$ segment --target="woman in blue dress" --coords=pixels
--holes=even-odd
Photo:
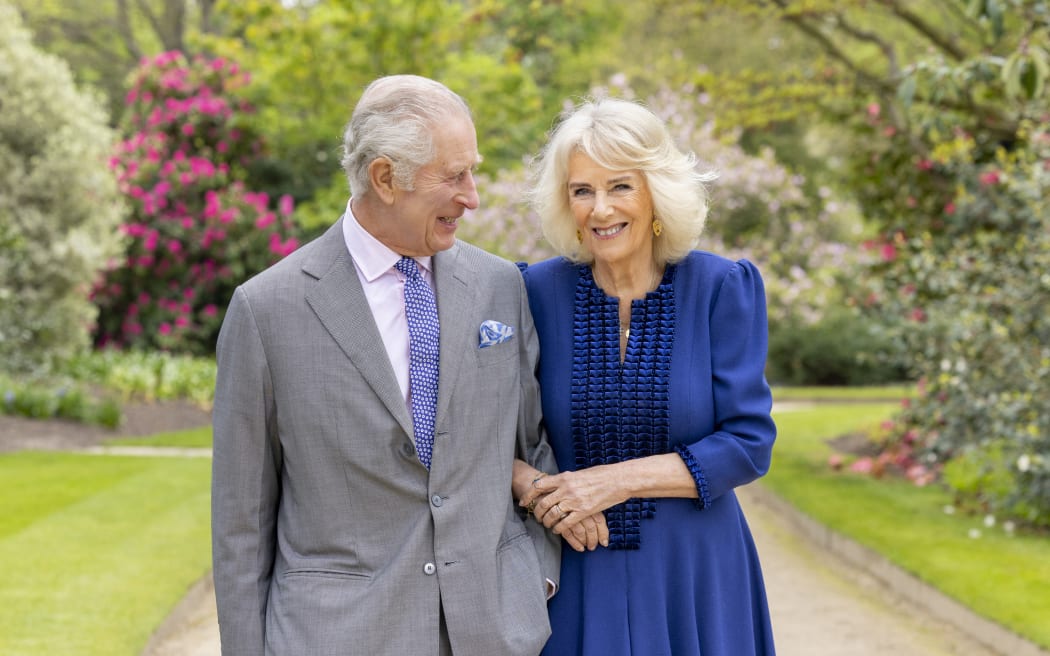
[[[695,250],[708,211],[704,185],[712,176],[699,173],[693,156],[677,150],[664,123],[641,104],[606,99],[581,105],[557,127],[538,161],[533,199],[547,240],[564,256],[527,267],[524,274],[541,347],[540,378],[545,425],[562,474],[516,471],[514,493],[538,520],[560,535],[575,530],[601,531],[597,549],[564,550],[559,588],[549,604],[553,633],[543,653],[553,656],[594,655],[738,656],[774,653],[771,625],[757,551],[733,489],[761,477],[768,470],[776,429],[770,414],[772,398],[763,373],[768,345],[764,285],[755,265]]]

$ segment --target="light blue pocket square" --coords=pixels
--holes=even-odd
[[[479,347],[484,348],[504,342],[510,339],[514,333],[514,327],[492,320],[485,320],[480,327],[480,340]]]

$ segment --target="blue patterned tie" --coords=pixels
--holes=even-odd
[[[439,326],[435,296],[429,285],[421,276],[416,262],[412,258],[402,257],[394,267],[406,277],[404,292],[405,307],[410,339],[410,358],[409,381],[414,437],[420,461],[429,469],[433,450],[439,367]]]

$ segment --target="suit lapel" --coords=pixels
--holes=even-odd
[[[476,283],[476,272],[470,267],[458,243],[450,249],[434,255],[434,270],[440,326],[440,364],[436,432],[442,432],[447,425],[448,407],[463,361],[475,357],[471,350],[477,347],[479,327],[474,320],[476,313],[472,311],[473,298],[472,285]]]
[[[306,300],[322,324],[407,434],[412,437],[412,422],[383,343],[344,240],[341,219],[320,238],[317,250],[304,263],[302,268],[305,273],[317,279],[317,284],[306,294]]]

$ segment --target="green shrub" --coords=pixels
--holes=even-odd
[[[892,341],[882,332],[881,326],[874,324],[848,309],[834,309],[828,311],[818,322],[811,324],[790,318],[770,323],[767,377],[773,384],[786,385],[849,386],[876,385],[907,380],[906,371],[897,364],[898,358],[894,357]]]
[[[77,90],[67,64],[34,48],[15,8],[0,3],[0,249],[0,367],[9,372],[45,371],[54,357],[65,356],[87,346],[96,311],[88,298],[89,286],[109,258],[119,252],[121,207],[115,179],[104,164],[113,140],[104,110],[96,99]]]
[[[76,382],[98,386],[113,392],[123,399],[157,400],[188,399],[202,406],[209,406],[213,398],[216,364],[213,358],[169,354],[164,352],[103,350],[79,355],[66,361],[62,372]]]
[[[865,114],[869,147],[856,151],[858,188],[871,215],[883,229],[882,236],[869,245],[869,273],[861,306],[876,320],[890,325],[895,340],[908,355],[912,377],[919,382],[919,394],[898,419],[897,439],[913,436],[924,463],[935,470],[962,458],[947,481],[972,504],[1039,526],[1050,526],[1050,265],[1050,141],[1045,98],[1016,98],[1004,88],[1003,57],[981,54],[955,65],[938,60],[922,61],[910,70],[907,82],[915,87],[914,102],[901,108],[913,122],[906,131],[890,130],[888,114],[874,104]],[[929,112],[924,100],[961,89],[943,85],[967,79],[966,89],[980,87],[1010,121],[993,127],[967,111],[965,102],[954,111]],[[1031,26],[1033,42],[1050,40],[1049,3],[1041,2],[1043,18]],[[973,458],[987,458],[978,477],[971,471]]]
[[[105,397],[97,398],[79,383],[48,384],[37,381],[18,381],[0,376],[0,389],[3,393],[3,400],[0,409],[3,414],[18,415],[36,419],[64,419],[77,422],[113,427],[119,426],[123,416],[119,403],[113,398]]]

